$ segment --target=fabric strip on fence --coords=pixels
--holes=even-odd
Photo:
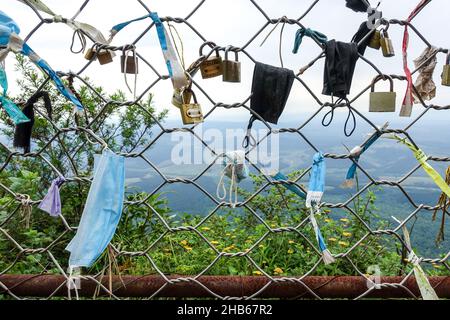
[[[450,187],[434,168],[429,164],[427,162],[428,157],[422,150],[417,148],[410,142],[395,135],[392,135],[387,138],[396,140],[401,143],[408,147],[414,154],[417,160],[425,171],[432,179],[435,183],[446,195],[450,197]]]

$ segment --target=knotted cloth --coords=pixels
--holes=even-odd
[[[304,37],[306,36],[316,40],[318,42],[322,44],[324,44],[328,41],[327,36],[322,33],[313,30],[309,28],[301,28],[297,30],[295,38],[294,47],[292,52],[295,54],[299,52],[298,51]]]
[[[433,80],[433,75],[437,62],[436,54],[438,51],[437,47],[427,47],[423,52],[418,58],[414,60],[414,64],[417,69],[422,66],[419,71],[419,75],[414,85],[419,95],[422,100],[429,100],[433,99],[436,95],[436,86]],[[414,93],[414,103],[420,103],[420,100],[417,96],[415,91]]]
[[[64,177],[59,177],[54,179],[51,184],[46,195],[39,205],[38,208],[46,212],[53,217],[58,217],[62,212],[62,208],[60,196],[60,187],[65,181]]]

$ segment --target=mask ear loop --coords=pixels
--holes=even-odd
[[[75,281],[75,277],[73,275],[73,271],[74,267],[73,266],[69,266],[69,275],[67,281],[68,297],[70,301],[72,298],[71,294],[71,290],[75,290],[75,296],[76,300],[80,300],[79,299],[78,289]]]
[[[243,140],[242,145],[243,148],[246,149],[249,147],[255,147],[257,143],[256,139],[254,137],[251,132],[252,127],[254,122],[257,118],[253,115],[252,115],[249,121],[247,129],[246,135]]]
[[[348,110],[348,114],[347,118],[345,122],[344,129],[344,133],[346,137],[349,137],[355,132],[356,128],[356,117],[351,107],[349,100],[346,97],[345,100],[347,103]],[[353,125],[352,129],[348,132],[348,126],[350,122],[350,118],[352,120],[353,124]]]
[[[327,112],[324,116],[322,120],[322,124],[324,127],[328,127],[332,122],[334,118],[334,110],[335,112],[336,105],[340,104],[343,99],[341,98],[339,98],[334,104],[334,97],[333,95],[331,96],[332,100],[331,110]],[[327,122],[327,120],[329,116],[329,120]]]
[[[231,159],[231,163],[227,163],[222,171],[216,192],[217,197],[222,201],[225,201],[227,191],[225,185],[224,179],[228,170],[231,170],[230,184],[229,193],[229,201],[232,207],[235,208],[238,201],[237,186],[237,176],[235,159]],[[228,159],[230,159],[227,155],[224,156]],[[234,201],[233,198],[233,192],[234,194]]]

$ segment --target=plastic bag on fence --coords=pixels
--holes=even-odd
[[[122,212],[124,197],[124,186],[125,176],[124,157],[116,155],[112,151],[105,149],[99,159],[97,159],[94,170],[94,178],[87,199],[76,235],[66,248],[70,253],[69,265],[71,268],[78,267],[90,267],[105,249],[113,237],[120,219]]]

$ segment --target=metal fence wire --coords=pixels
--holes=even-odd
[[[352,256],[369,237],[387,237],[407,248],[402,232],[403,225],[414,220],[421,212],[432,212],[438,209],[442,210],[446,204],[431,206],[418,203],[401,184],[421,168],[419,164],[398,180],[376,180],[349,154],[323,153],[327,161],[347,159],[356,164],[360,173],[368,178],[368,183],[343,203],[321,203],[321,209],[344,210],[360,220],[366,230],[366,234],[344,252],[334,255],[335,260],[347,260],[354,267],[354,275],[347,276],[314,277],[314,272],[323,261],[319,259],[305,273],[291,277],[271,276],[250,255],[267,237],[282,234],[292,234],[306,241],[305,228],[309,228],[308,218],[293,227],[272,227],[259,217],[249,202],[267,187],[281,184],[267,175],[256,164],[250,163],[264,179],[264,185],[247,199],[237,203],[235,208],[228,201],[220,201],[197,183],[212,164],[193,179],[169,178],[144,153],[163,136],[177,131],[193,134],[216,156],[221,156],[193,131],[198,126],[167,128],[159,119],[153,118],[162,133],[152,137],[143,151],[120,154],[127,158],[140,158],[158,173],[164,181],[145,199],[124,202],[124,210],[130,207],[142,207],[156,215],[166,229],[151,246],[142,251],[124,251],[117,247],[113,241],[108,249],[117,257],[128,257],[132,259],[146,259],[157,273],[153,275],[113,277],[109,280],[101,275],[81,275],[82,290],[91,293],[96,289],[98,295],[116,299],[124,297],[157,298],[161,296],[199,296],[223,299],[249,299],[265,297],[310,297],[318,299],[330,297],[350,297],[358,299],[370,296],[376,291],[400,290],[404,296],[416,299],[421,298],[414,284],[414,274],[412,269],[402,276],[388,278],[382,277],[377,289],[372,286],[366,286],[366,282],[373,283],[373,279],[353,263]],[[246,209],[267,228],[267,232],[246,251],[232,253],[219,250],[204,234],[202,223],[190,226],[174,227],[146,201],[165,186],[172,184],[184,184],[196,189],[214,202],[216,208],[206,214],[205,221],[223,208],[233,210]],[[24,297],[43,297],[48,299],[58,296],[74,299],[75,291],[65,288],[69,277],[66,270],[68,261],[59,261],[52,252],[62,237],[75,235],[77,224],[69,223],[62,215],[60,220],[66,230],[45,247],[37,248],[28,247],[11,236],[7,223],[21,214],[23,206],[36,208],[42,200],[31,199],[29,195],[15,193],[8,186],[0,184],[4,192],[15,198],[15,207],[0,224],[0,234],[18,250],[17,259],[6,270],[0,270],[0,297],[20,299]],[[149,252],[158,246],[166,235],[180,232],[195,233],[215,254],[215,259],[196,276],[169,275],[156,264]],[[297,128],[276,128],[262,120],[268,131],[267,135],[261,138],[256,145],[247,150],[247,155],[272,134],[295,133],[315,151],[319,149],[303,133],[304,127],[323,112],[346,107],[373,128],[376,134],[394,133],[405,137],[415,145],[414,139],[409,134],[411,128],[418,125],[425,114],[433,111],[445,112],[450,106],[438,106],[421,101],[422,112],[403,129],[381,129],[351,105],[370,89],[370,84],[347,103],[324,102],[304,80],[303,76],[318,61],[324,57],[323,47],[316,41],[322,52],[295,75],[295,86],[303,86],[318,104],[315,113]],[[352,201],[374,186],[388,186],[398,188],[407,198],[414,209],[405,220],[392,229],[371,229],[350,205]],[[262,33],[281,23],[307,28],[303,23],[304,18],[313,12],[320,0],[315,0],[299,18],[272,17],[259,6],[257,0],[248,0],[256,12],[265,18],[265,24],[241,47],[214,44],[214,39],[207,39],[189,21],[207,1],[201,0],[186,17],[160,17],[164,23],[184,24],[211,49],[192,64],[193,69],[218,50],[224,52],[227,48],[232,52],[244,53],[250,60],[256,61],[246,50]],[[63,78],[72,78],[74,83],[85,85],[104,102],[95,118],[84,126],[76,125],[71,127],[59,128],[52,122],[57,131],[52,143],[59,143],[57,136],[71,132],[89,136],[91,141],[103,145],[107,144],[94,128],[100,128],[99,123],[92,125],[95,121],[111,121],[101,116],[108,104],[115,104],[83,79],[83,75],[93,61],[89,61],[78,73],[58,72]],[[122,46],[109,46],[93,42],[98,49],[107,49],[113,51],[135,50],[140,62],[148,66],[157,77],[135,100],[117,103],[116,107],[141,106],[143,97],[162,81],[170,81],[169,76],[159,73],[145,54],[137,51],[141,38],[156,26],[152,22],[132,43]],[[214,277],[207,274],[221,258],[246,259],[262,276],[249,278],[243,276]],[[50,274],[47,265],[33,275],[14,275],[8,273],[17,263],[34,254],[46,255],[59,272]],[[51,147],[50,143],[40,150],[24,154],[0,144],[8,153],[7,158],[2,158],[0,172],[7,170],[8,165],[16,159],[33,159],[44,162],[58,174],[60,174],[43,155],[46,149]],[[193,78],[193,86],[214,105],[204,116],[205,122],[219,108],[244,108],[253,114],[248,105],[249,98],[242,102],[227,104],[214,101],[200,83]],[[436,265],[450,275],[449,252],[442,258],[418,257],[423,266]],[[395,19],[387,20],[383,18],[380,23],[393,27],[408,25],[428,47],[432,46],[411,22]],[[57,19],[43,17],[40,12],[31,8],[40,20],[36,27],[25,37],[26,42],[44,25],[55,23]],[[429,280],[437,291],[449,285],[448,276]],[[89,186],[92,180],[80,175],[65,176],[66,182],[81,182]],[[428,162],[450,163],[450,157],[439,157],[428,155]],[[309,167],[294,181],[283,181],[303,188],[298,182],[311,171]],[[145,15],[152,12],[142,0],[137,0]],[[364,61],[372,66],[379,74],[383,74],[374,63],[361,56]],[[89,0],[85,0],[76,15],[88,8]],[[391,75],[394,79],[407,80],[403,75]],[[447,49],[439,48],[435,54],[448,53]],[[309,241],[311,249],[321,255]],[[71,161],[76,152],[67,155]],[[422,66],[411,72],[416,74]],[[48,83],[48,78],[41,87]]]

